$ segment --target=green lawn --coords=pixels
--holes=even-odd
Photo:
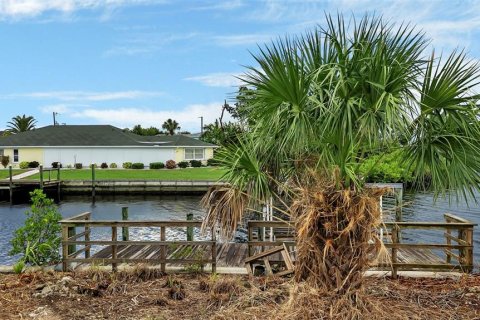
[[[96,169],[95,174],[96,180],[183,180],[203,180],[216,181],[222,176],[225,171],[221,169],[208,167],[209,168],[191,168],[167,170],[169,169],[151,170],[115,169]],[[91,169],[61,169],[61,180],[91,180]],[[39,174],[28,177],[27,179],[39,179]],[[52,179],[56,177],[57,174],[55,170],[51,174]],[[44,179],[48,179],[48,172],[44,172]]]
[[[0,169],[0,179],[4,179],[9,178],[9,170],[7,169]],[[20,174],[29,170],[14,169],[12,170],[13,174],[13,175]]]

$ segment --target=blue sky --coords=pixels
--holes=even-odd
[[[243,73],[245,65],[254,64],[250,52],[257,52],[257,44],[263,44],[279,36],[299,34],[324,22],[324,13],[342,12],[359,16],[366,12],[374,12],[396,22],[410,21],[426,32],[437,52],[447,52],[457,47],[466,48],[471,58],[480,59],[480,1],[369,1],[365,0],[317,1],[273,0],[268,1],[228,0],[223,1],[129,0],[0,0],[0,40],[2,44],[0,52],[0,129],[4,128],[11,117],[21,114],[33,115],[38,121],[38,126],[52,124],[52,111],[58,112],[58,122],[70,124],[111,124],[121,127],[130,127],[136,124],[160,126],[168,118],[175,118],[185,130],[199,131],[200,123],[199,116],[203,116],[206,124],[218,117],[223,100],[232,98],[239,82],[234,76]]]

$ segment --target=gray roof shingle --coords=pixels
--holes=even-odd
[[[0,147],[18,147],[27,146],[31,147],[35,146],[44,147],[48,146],[52,147],[56,146],[60,147],[73,146],[137,146],[152,146],[179,147],[183,146],[202,147],[216,147],[216,145],[208,143],[181,135],[165,136],[142,136],[127,132],[110,125],[60,125],[58,126],[48,126],[39,128],[29,131],[15,134],[5,137],[0,137]]]

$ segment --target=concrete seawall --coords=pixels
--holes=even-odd
[[[206,192],[211,186],[223,184],[212,181],[175,181],[153,180],[97,180],[95,183],[95,194],[174,194],[178,193],[187,194],[197,194]],[[66,180],[62,181],[61,190],[62,194],[92,194],[92,180]]]

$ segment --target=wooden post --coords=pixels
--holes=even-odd
[[[212,274],[215,274],[216,272],[216,265],[217,255],[216,236],[216,232],[215,228],[212,228],[211,230],[212,236],[212,238],[211,236],[213,242],[212,245]]]
[[[12,165],[10,165],[9,168],[9,186],[10,200],[10,204],[13,205],[13,187],[14,189],[13,182],[13,174]]]
[[[404,221],[403,220],[403,188],[398,190],[398,193],[394,188],[395,200],[395,221],[398,222]],[[402,237],[401,232],[399,229],[398,232],[397,236],[398,236],[397,240],[400,241]]]
[[[397,248],[393,247],[392,250],[392,255],[391,259],[392,265],[392,278],[395,279],[397,278],[398,268],[395,264],[397,263]],[[398,243],[398,233],[399,235],[398,228],[399,230],[398,226],[394,226],[392,229],[392,234],[391,236],[393,245]]]
[[[68,227],[66,226],[62,226],[62,271],[65,272],[68,270],[68,261],[67,263],[68,255],[68,247],[66,243],[65,242],[67,241],[68,237]]]
[[[57,165],[57,197],[59,202],[61,199],[61,187],[60,172],[60,168],[61,164],[59,162]]]
[[[95,188],[96,190],[95,181],[95,169],[94,164],[91,164],[92,176],[92,202],[95,202],[96,191]]]
[[[68,238],[72,237],[76,235],[76,229],[73,225],[73,227],[69,227],[68,226],[67,233]],[[68,255],[70,255],[76,252],[76,246],[75,244],[71,244],[69,245],[68,246]]]
[[[464,248],[460,249],[459,250],[459,261],[458,261],[460,265],[462,265],[466,264],[466,249]],[[465,231],[462,229],[458,229],[458,239],[465,240]]]
[[[44,182],[43,179],[44,181],[43,176],[43,165],[41,165],[39,166],[40,180],[40,189],[44,190],[43,189]]]
[[[470,246],[471,247],[465,249],[466,253],[466,258],[465,256],[466,263],[468,266],[466,269],[467,272],[472,272],[473,270],[473,227],[472,227],[465,230],[465,240],[468,246]]]
[[[446,239],[446,243],[450,248],[451,242],[451,237],[450,239],[451,234],[451,230],[447,228],[446,231],[446,236],[445,234]],[[452,259],[451,250],[449,247],[448,250],[445,250],[446,254],[446,262],[447,264],[451,263],[451,257]]]
[[[112,226],[112,259],[117,259],[117,243],[116,245],[117,239],[117,228],[116,226]],[[117,271],[117,264],[116,262],[112,262],[112,271],[115,272]]]
[[[89,258],[90,256],[91,245],[90,242],[90,227],[86,225],[85,228],[85,258]],[[86,220],[90,220],[90,216],[89,214],[86,218]]]
[[[187,228],[187,241],[193,241],[193,227],[189,226]],[[193,213],[187,213],[187,221],[192,221],[193,219]]]
[[[249,257],[252,256],[252,250],[250,242],[253,240],[253,231],[252,227],[248,224],[248,255]]]
[[[122,241],[128,241],[129,239],[129,228],[127,227],[122,227]],[[122,220],[124,221],[128,220],[128,207],[122,207]]]
[[[161,245],[161,267],[161,272],[165,272],[166,270],[166,247],[165,245]],[[164,226],[161,227],[160,241],[166,241],[166,227]]]

